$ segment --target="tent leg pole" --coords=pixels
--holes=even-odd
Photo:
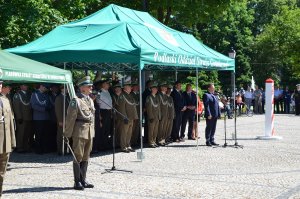
[[[137,152],[137,158],[141,160],[141,162],[144,158],[143,149],[143,132],[142,128],[143,128],[142,124],[143,118],[142,96],[142,68],[140,63],[139,76],[139,102],[140,100],[139,107],[140,105],[139,118],[140,134],[140,152]]]
[[[199,93],[198,88],[198,68],[196,68],[196,97],[197,101],[196,108],[196,121],[195,136],[197,144],[197,151],[199,147],[198,131],[198,121],[199,117],[198,110],[198,103],[199,105],[198,100],[198,91]]]
[[[63,136],[65,132],[65,116],[66,100],[66,84],[64,84],[64,91],[63,106]],[[62,135],[62,153],[63,157],[65,153],[64,146],[64,140]],[[64,61],[64,71],[66,68],[66,64]]]
[[[179,71],[175,70],[175,79],[177,82],[178,78],[178,72]]]

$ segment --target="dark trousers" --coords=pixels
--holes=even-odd
[[[178,139],[179,139],[179,133],[182,122],[182,112],[180,111],[181,112],[176,112],[175,114],[175,118],[173,122],[172,134],[171,136],[174,141]]]
[[[49,151],[52,152],[56,152],[57,150],[57,123],[53,121],[50,121],[49,124],[49,131],[48,129],[49,135],[49,139],[48,141],[49,145],[48,143]]]
[[[300,115],[300,102],[295,102],[295,113],[296,115]]]
[[[49,134],[49,121],[47,120],[36,120],[34,121],[35,137],[35,149],[36,153],[41,154],[51,152],[50,147],[49,140],[51,136]]]
[[[112,134],[111,129],[112,123],[111,125],[112,119],[112,111],[107,109],[100,109],[100,111],[102,127],[100,127],[100,144],[98,149],[101,150],[111,149],[112,147]]]
[[[183,114],[182,118],[182,122],[181,129],[180,137],[184,138],[185,136],[185,132],[187,123],[188,121],[188,138],[191,138],[192,137],[193,123],[194,123],[195,111],[193,110],[186,110]]]
[[[217,118],[214,118],[210,119],[206,119],[206,123],[205,136],[207,142],[214,142],[214,138],[216,129],[217,122]]]
[[[100,109],[97,107],[99,106],[95,106],[96,109],[95,114],[95,136],[93,140],[93,144],[92,149],[93,152],[96,152],[100,149],[101,135],[100,118],[99,116],[100,114]]]
[[[284,112],[288,114],[290,113],[290,101],[289,100],[285,100],[284,103]]]

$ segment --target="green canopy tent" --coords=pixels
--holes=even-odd
[[[229,70],[234,71],[235,67],[235,60],[215,51],[197,40],[191,35],[183,33],[168,27],[158,21],[146,12],[137,11],[112,4],[105,8],[91,15],[79,20],[63,25],[59,26],[44,36],[28,44],[18,47],[9,49],[7,51],[39,61],[53,64],[70,68],[99,70],[106,71],[139,71],[140,88],[142,91],[141,76],[142,70],[196,70],[200,69],[207,70]],[[140,116],[142,116],[142,108],[140,108]],[[143,98],[140,93],[140,100]],[[140,123],[142,128],[142,119]]]
[[[69,91],[73,96],[75,93],[72,81],[72,75],[70,71],[65,70],[32,60],[7,52],[0,50],[0,79],[5,81],[6,80],[12,82],[36,82],[57,83],[66,85]]]
[[[143,69],[145,65],[153,65],[150,69],[157,69],[153,66],[175,66],[179,69],[184,67],[191,68],[196,67],[211,70],[234,70],[234,60],[227,57],[213,50],[197,40],[191,35],[177,31],[166,26],[147,13],[133,10],[112,4],[105,8],[83,19],[59,26],[44,36],[26,45],[10,49],[8,51],[39,61],[49,63],[57,62],[80,63],[73,66],[78,68],[86,66],[85,61],[90,69],[97,69],[110,70],[110,68],[100,63],[128,63],[134,65],[124,69],[131,70]]]
[[[72,83],[72,76],[70,71],[65,70],[55,67],[20,56],[1,50],[0,51],[0,76],[2,80],[6,80],[18,82],[39,82],[56,83],[67,84]]]

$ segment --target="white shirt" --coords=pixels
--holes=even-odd
[[[100,91],[102,91],[97,97],[96,101],[98,104],[100,108],[101,109],[105,109],[110,110],[112,106],[112,99],[110,94],[108,90],[103,89]]]

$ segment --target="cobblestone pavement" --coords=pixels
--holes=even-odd
[[[200,135],[199,146],[196,148],[196,141],[189,140],[156,149],[144,149],[145,158],[142,162],[138,160],[136,153],[125,154],[121,153],[116,153],[116,168],[132,170],[134,173],[117,173],[101,174],[105,168],[112,168],[112,155],[108,152],[92,156],[88,172],[88,179],[95,185],[95,189],[87,189],[83,191],[76,191],[72,189],[73,185],[71,155],[62,157],[51,154],[46,155],[24,154],[13,154],[11,158],[10,169],[7,173],[4,184],[4,193],[3,198],[32,198],[36,199],[43,198],[73,198],[148,198],[167,198],[171,199],[194,198],[241,198],[245,199],[292,198],[300,198],[300,117],[289,115],[275,115],[275,127],[277,135],[282,136],[283,140],[275,141],[268,141],[256,140],[256,135],[264,135],[264,115],[256,115],[250,118],[246,117],[239,117],[237,123],[238,143],[244,145],[243,149],[217,147],[213,148],[204,146],[204,122],[200,121]],[[217,143],[224,144],[224,122],[219,119],[217,131]],[[227,128],[230,139],[233,131],[233,120],[228,120]],[[233,144],[231,138],[228,143]]]

